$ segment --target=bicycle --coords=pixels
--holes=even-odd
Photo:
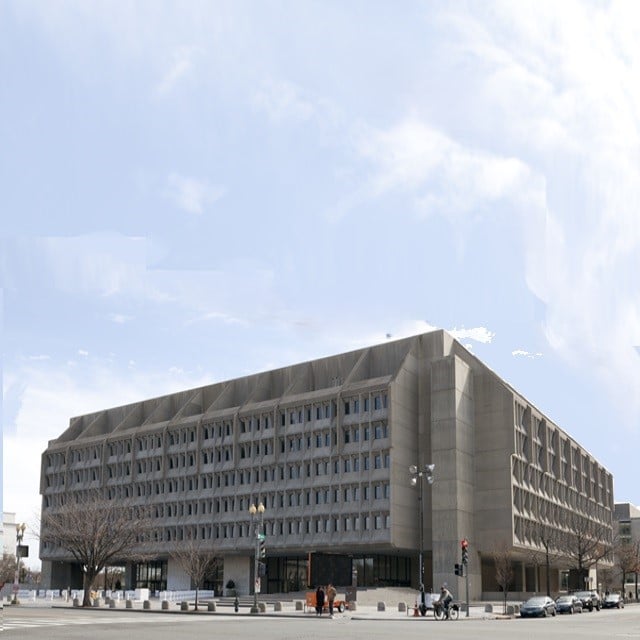
[[[446,609],[443,604],[438,601],[433,602],[434,610],[434,615],[435,619],[439,621],[444,620],[457,620],[459,617],[459,605],[455,603],[451,603]]]

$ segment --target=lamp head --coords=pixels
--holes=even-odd
[[[260,514],[263,514],[265,510],[265,507],[263,503],[261,501],[258,505],[257,510]]]
[[[254,516],[256,514],[257,510],[256,506],[253,504],[250,505],[249,511],[250,515]]]
[[[409,473],[412,474],[417,474],[418,470],[417,466],[415,465],[410,465],[409,468]]]

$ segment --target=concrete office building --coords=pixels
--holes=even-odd
[[[512,591],[541,591],[540,571],[531,565],[531,551],[540,550],[537,532],[540,524],[560,530],[567,527],[569,513],[578,513],[587,520],[612,525],[613,485],[611,474],[575,441],[446,332],[436,331],[376,346],[72,418],[68,429],[49,445],[42,458],[41,492],[43,512],[57,508],[69,493],[100,488],[110,500],[126,499],[153,506],[154,523],[148,543],[155,560],[128,568],[127,587],[188,588],[188,581],[171,558],[171,550],[193,536],[221,557],[222,573],[213,579],[218,589],[232,578],[240,593],[252,593],[254,538],[249,506],[263,502],[267,573],[261,584],[262,593],[304,590],[308,581],[350,584],[353,570],[360,585],[418,586],[418,546],[423,539],[426,588],[446,583],[462,597],[464,580],[453,575],[454,563],[460,562],[460,539],[468,538],[470,594],[474,600],[498,591],[491,559],[499,544],[513,551],[518,563]],[[60,550],[42,547],[43,577],[46,586],[64,587],[79,580],[77,568]],[[435,463],[434,485],[423,484],[420,491],[411,485],[409,467]],[[555,569],[553,585],[559,586],[559,567]]]

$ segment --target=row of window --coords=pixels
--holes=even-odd
[[[210,474],[204,473],[185,477],[181,470],[195,467],[195,454],[184,454],[166,457],[169,477],[175,469],[177,478],[165,478],[165,484],[172,493],[175,486],[184,486],[186,481],[189,488],[176,490],[197,490],[201,488],[208,488],[206,478],[210,477],[212,483],[209,488],[263,483],[333,475],[339,477],[344,474],[357,473],[374,469],[389,469],[391,464],[390,451],[380,450],[337,457],[287,463],[263,465],[249,469],[240,469]],[[71,485],[95,484],[101,482],[101,470],[98,466],[69,471]],[[132,475],[132,462],[119,462],[106,465],[106,480],[115,482],[130,479]],[[144,476],[156,477],[162,474],[162,459],[158,457],[152,459],[142,460],[136,463],[137,478]],[[65,472],[48,473],[45,477],[46,488],[61,488],[65,486]],[[203,465],[209,464],[211,454],[201,451]],[[158,478],[156,494],[164,493],[162,481]],[[199,478],[203,479],[201,486]]]
[[[296,507],[337,504],[375,500],[388,500],[390,496],[390,485],[386,483],[378,483],[371,485],[367,483],[340,488],[326,488],[311,490],[278,492],[264,498],[265,508],[269,510],[282,509],[288,507]],[[206,515],[224,513],[247,514],[251,501],[249,496],[197,500],[191,501],[167,502],[155,505],[152,512],[154,518],[164,518]]]
[[[338,487],[325,486],[313,489],[306,488],[272,492],[264,497],[265,506],[272,509],[276,508],[344,503],[371,500],[390,499],[390,488],[387,482],[370,483],[366,481],[362,482],[357,481],[352,484],[342,485]],[[142,482],[107,487],[106,494],[109,499],[147,498],[177,494],[204,489],[213,489],[223,486],[233,486],[234,474],[208,474],[206,475],[152,482]],[[241,512],[249,507],[249,496],[231,497],[192,501],[192,510],[187,515],[201,513]],[[61,506],[64,499],[64,494],[44,494],[44,507]],[[264,470],[269,472],[269,479],[275,470]],[[163,506],[158,504],[156,510]]]
[[[269,536],[320,534],[382,530],[391,528],[391,518],[389,513],[367,513],[328,517],[315,517],[296,520],[281,520],[264,524],[264,529],[268,544]],[[150,535],[151,539],[156,542],[180,541],[190,539],[200,540],[254,538],[253,526],[241,523],[228,523],[230,524],[168,527],[153,530]]]
[[[162,449],[165,442],[169,447],[197,443],[197,428],[192,426],[169,430],[164,441],[162,434],[158,433],[135,437],[135,447],[138,452]],[[309,423],[321,420],[334,418],[337,414],[337,401],[332,401],[281,411],[279,419],[281,426]],[[342,400],[344,416],[383,410],[387,408],[388,401],[386,393],[381,392],[372,396],[366,395]],[[237,421],[239,434],[254,433],[270,429],[272,425],[272,419],[270,413],[257,416],[242,417]],[[226,420],[202,426],[203,441],[234,435],[234,420]],[[70,452],[70,464],[83,463],[102,459],[102,444],[75,449]],[[109,458],[132,454],[132,438],[123,439],[106,443],[106,452]],[[58,468],[66,463],[65,451],[48,454],[47,463],[49,467]]]

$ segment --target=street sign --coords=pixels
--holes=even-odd
[[[256,594],[261,592],[261,578],[259,577],[258,576],[255,580],[255,592]]]

